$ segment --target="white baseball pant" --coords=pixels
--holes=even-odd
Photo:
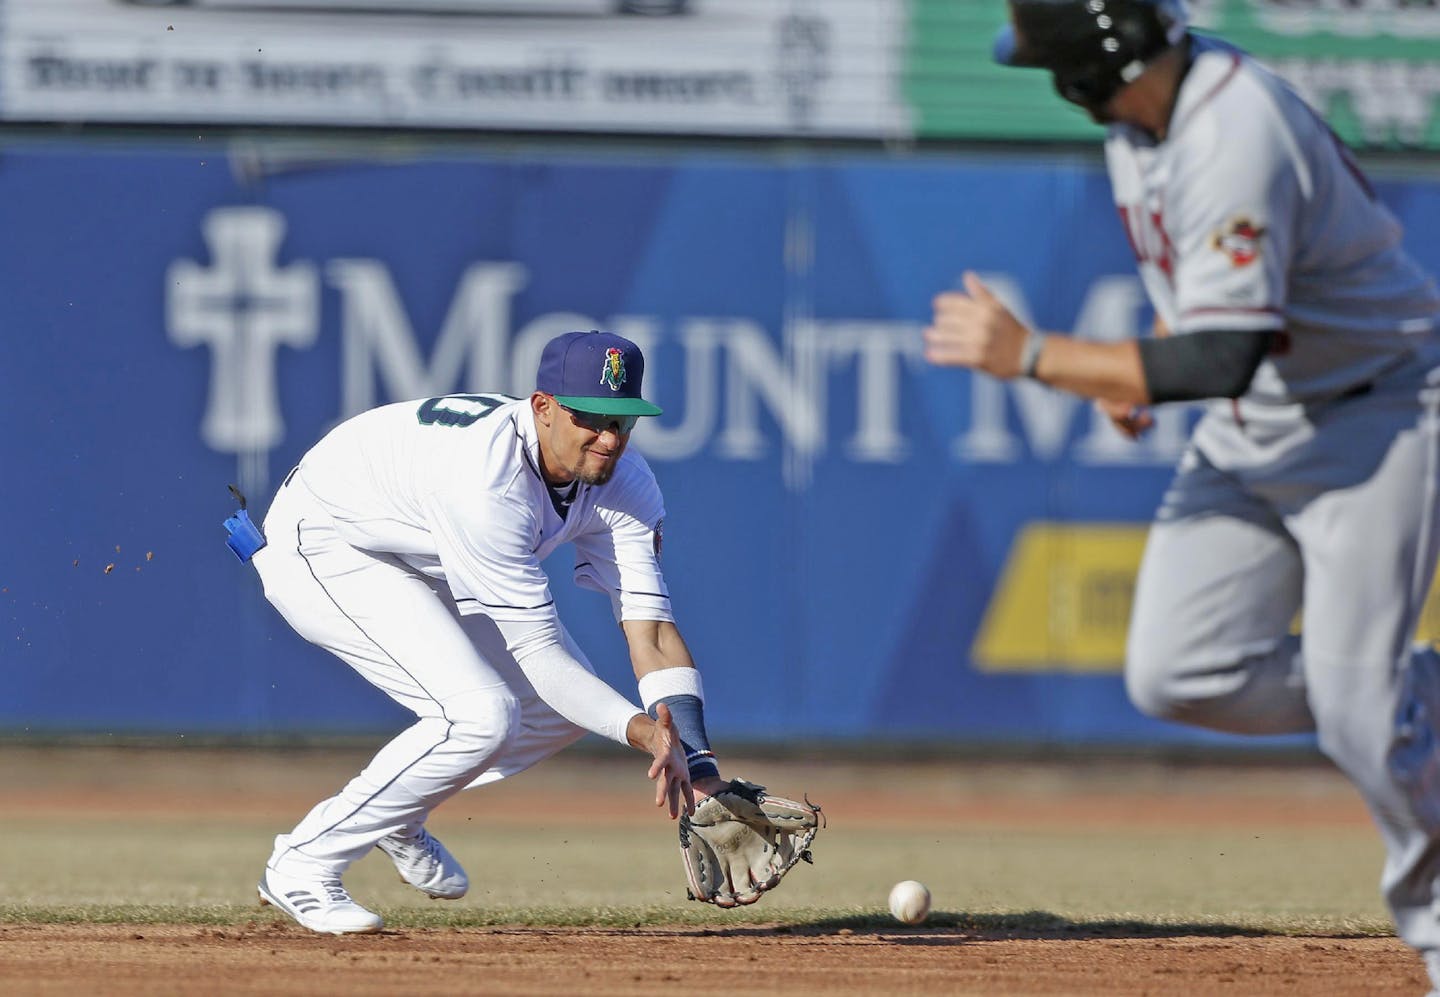
[[[414,570],[392,555],[359,550],[339,538],[330,518],[296,474],[279,491],[264,521],[268,544],[253,559],[269,600],[301,637],[334,653],[370,682],[417,716],[417,722],[390,741],[338,794],[316,805],[292,832],[278,837],[273,865],[337,876],[388,834],[417,829],[434,807],[460,790],[516,774],[579,739],[586,731],[561,717],[535,694],[494,623],[482,615],[460,616],[445,585]],[[594,669],[564,628],[560,629],[567,648],[588,670]]]

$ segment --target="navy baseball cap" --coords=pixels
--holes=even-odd
[[[643,354],[634,342],[612,333],[597,331],[564,333],[547,343],[542,353],[537,374],[537,390],[555,397],[560,404],[576,411],[608,415],[654,416],[662,413],[662,409],[641,397],[644,363]]]

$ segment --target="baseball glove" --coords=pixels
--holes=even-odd
[[[773,889],[798,861],[813,862],[809,846],[824,824],[820,806],[769,795],[763,786],[737,779],[720,792],[697,803],[693,817],[681,814],[679,831],[681,852],[689,885],[688,898],[728,908],[756,902],[763,892]]]

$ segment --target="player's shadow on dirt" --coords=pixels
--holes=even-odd
[[[1048,939],[1159,938],[1189,936],[1262,937],[1298,934],[1294,932],[1215,922],[1158,922],[1133,919],[1074,921],[1042,910],[1008,914],[972,914],[939,911],[933,912],[921,926],[905,926],[886,915],[861,915],[786,925],[740,925],[730,928],[707,928],[701,933],[732,937],[850,935],[882,936],[896,944],[925,945],[949,945],[996,939]],[[1318,931],[1314,934],[1336,939],[1370,937],[1363,933]]]

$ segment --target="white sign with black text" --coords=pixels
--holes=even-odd
[[[6,0],[0,28],[0,118],[8,120],[215,124],[299,124],[753,135],[822,135],[883,138],[910,134],[911,125],[899,93],[905,26],[902,0],[267,0]]]

